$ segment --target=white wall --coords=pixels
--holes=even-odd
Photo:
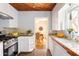
[[[26,29],[32,29],[34,32],[34,30],[35,20],[34,22],[36,16],[37,17],[48,17],[49,19],[48,18],[49,22],[49,29],[51,29],[51,17],[52,19],[51,15],[51,11],[20,11],[19,14],[18,24],[20,25],[18,25],[20,29],[21,28],[28,30]]]
[[[65,5],[62,3],[58,3],[52,11],[52,30],[58,30],[58,24],[59,26],[58,21],[58,11]]]
[[[15,19],[9,20],[4,20],[0,19],[0,27],[17,27],[18,21],[17,23],[18,15],[18,11],[11,6],[10,4],[6,3],[0,3],[0,12],[2,12],[7,14],[13,17]]]

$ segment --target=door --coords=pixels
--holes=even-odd
[[[48,18],[47,17],[45,18],[41,17],[37,18],[39,17],[35,18],[35,47],[39,49],[47,48],[47,44],[48,32]]]

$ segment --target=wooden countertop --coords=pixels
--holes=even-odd
[[[21,34],[18,36],[33,36],[35,34],[32,33],[30,34]]]
[[[18,35],[21,36],[34,36],[32,35]]]
[[[63,47],[71,56],[79,56],[79,43],[75,42],[71,40],[68,40],[63,38],[59,38],[52,36],[51,35],[52,40],[53,40]]]

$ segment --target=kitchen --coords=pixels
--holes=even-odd
[[[79,18],[78,17],[79,4],[73,4],[57,3],[45,3],[47,4],[41,3],[0,3],[0,56],[72,56],[77,55],[75,56],[79,55],[78,50],[79,52],[78,43],[78,31],[79,33],[78,28],[79,30],[78,26],[78,22],[77,24]],[[38,24],[37,22],[35,25],[35,22],[37,19],[41,21],[36,21],[40,23]],[[75,17],[76,21],[74,23],[74,19]],[[36,25],[38,25],[37,29],[36,26]],[[40,32],[42,31],[44,30],[44,32]],[[37,38],[38,40],[36,40]],[[37,43],[35,42],[37,41]],[[74,25],[75,24],[77,25]],[[45,27],[46,26],[48,27]],[[43,43],[45,44],[42,44]]]

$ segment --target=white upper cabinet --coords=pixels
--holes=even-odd
[[[0,3],[0,12],[2,12],[11,16],[15,19],[17,16],[17,10],[13,8],[10,4],[6,3],[2,3],[1,5]]]
[[[17,27],[17,23],[18,15],[18,11],[11,6],[11,5],[7,3],[4,3],[0,4],[0,12],[2,12],[11,16],[12,17],[14,18],[10,20],[5,19],[8,20],[5,22],[9,25],[7,26],[5,25],[4,27]],[[1,21],[4,22],[6,20]],[[0,18],[0,20],[1,20],[1,19]]]

